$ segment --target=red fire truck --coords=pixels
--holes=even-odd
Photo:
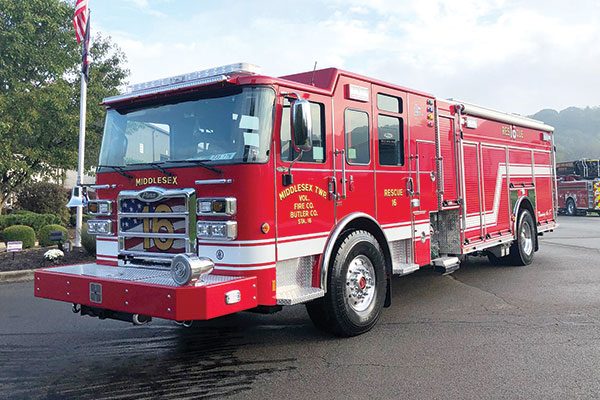
[[[89,233],[97,236],[97,262],[90,264],[53,267],[35,272],[35,296],[73,303],[73,311],[86,315],[144,323],[155,317],[182,322],[205,320],[244,310],[275,312],[285,305],[306,303],[308,314],[317,327],[343,337],[368,332],[391,301],[391,276],[405,275],[431,264],[446,274],[455,270],[466,254],[487,255],[494,264],[530,265],[538,245],[537,236],[557,228],[553,128],[534,120],[461,102],[436,99],[433,95],[332,68],[275,78],[258,74],[252,65],[243,63],[136,85],[121,95],[105,99],[107,115],[95,186],[97,200],[89,201]]]
[[[594,212],[600,215],[600,160],[594,160],[582,159],[580,160],[557,163],[557,169],[558,211],[570,216],[581,215],[585,215],[589,212]]]

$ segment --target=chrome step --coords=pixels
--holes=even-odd
[[[393,274],[396,275],[406,275],[414,272],[418,270],[419,269],[419,265],[414,263],[397,263],[393,265]]]
[[[444,275],[450,274],[460,268],[460,261],[458,257],[449,256],[445,256],[432,260],[432,263],[437,270],[441,272]]]
[[[290,287],[283,287],[278,289],[276,294],[277,300],[277,305],[291,305],[303,303],[321,297],[323,297],[325,293],[323,289],[319,288],[309,287],[301,287],[293,285],[288,286]]]

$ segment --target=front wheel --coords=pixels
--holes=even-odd
[[[377,240],[368,232],[360,230],[347,232],[341,239],[335,255],[334,261],[329,270],[326,295],[322,298],[307,304],[307,310],[310,317],[317,328],[345,337],[355,336],[369,331],[377,322],[384,304],[387,284],[385,270],[385,260]]]
[[[510,265],[518,265],[523,266],[531,264],[534,258],[536,234],[535,226],[531,214],[528,210],[524,209],[519,212],[515,243],[511,244],[510,252],[508,258]]]

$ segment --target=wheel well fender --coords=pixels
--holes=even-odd
[[[333,253],[338,243],[338,240],[343,233],[349,230],[364,230],[373,235],[378,242],[384,255],[388,285],[385,306],[389,306],[391,295],[391,286],[392,266],[391,253],[387,239],[383,230],[377,221],[369,215],[364,213],[352,213],[340,220],[331,233],[326,243],[320,266],[320,279],[321,287],[326,293],[327,289],[327,281],[329,268],[333,260]]]

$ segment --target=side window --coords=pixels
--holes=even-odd
[[[391,112],[396,113],[402,113],[402,99],[398,97],[377,93],[377,106],[379,110]]]
[[[344,116],[345,124],[345,141],[346,159],[349,164],[370,164],[370,143],[369,122],[369,118],[366,112],[347,109]]]
[[[404,125],[403,120],[401,116],[383,115],[379,114],[377,119],[378,123],[378,152],[380,165],[391,165],[393,166],[404,165],[404,135],[403,131]],[[393,114],[401,114],[403,110],[402,98],[394,96],[378,93],[377,96],[377,108],[381,111]]]
[[[313,146],[311,151],[303,153],[299,161],[303,162],[320,163],[325,163],[325,136],[326,134],[324,125],[325,121],[324,114],[324,104],[311,102],[310,104],[311,108],[312,132],[313,132],[312,141]],[[292,161],[300,154],[294,150],[291,138],[291,122],[290,103],[286,98],[283,105],[282,120],[280,133],[281,145],[281,157],[282,161]]]
[[[378,141],[379,161],[380,165],[404,165],[404,153],[403,122],[402,118],[383,115],[378,115]]]

